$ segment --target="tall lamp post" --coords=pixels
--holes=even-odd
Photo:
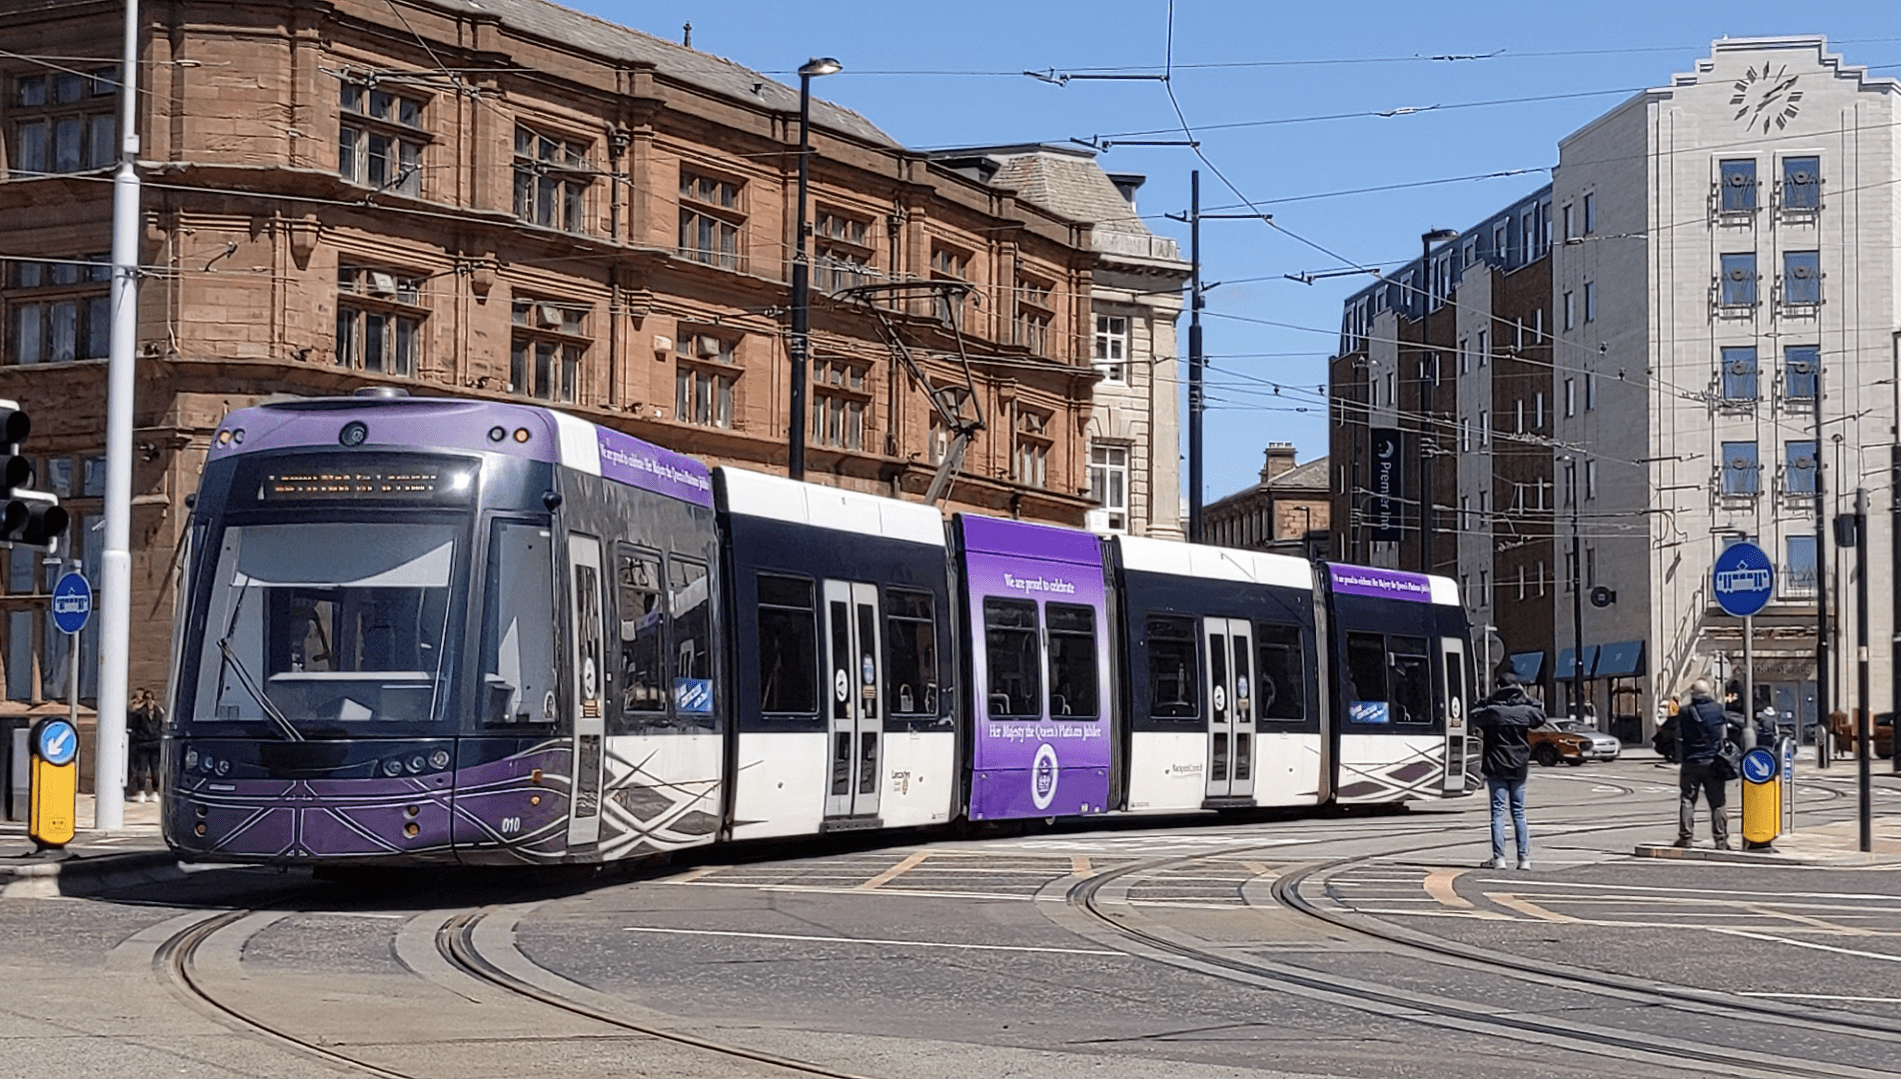
[[[843,69],[838,59],[812,58],[798,69],[800,80],[799,140],[795,245],[791,277],[791,332],[788,344],[791,362],[788,476],[802,481],[804,470],[806,392],[809,349],[809,261],[808,256],[809,144],[810,82],[813,77],[835,74]]]
[[[1418,447],[1420,487],[1419,494],[1419,519],[1420,525],[1419,572],[1430,575],[1434,569],[1433,516],[1434,466],[1428,462],[1427,433],[1432,422],[1438,373],[1435,350],[1431,347],[1427,324],[1432,298],[1431,259],[1433,244],[1449,242],[1460,235],[1457,230],[1436,229],[1422,234],[1422,256],[1418,289],[1421,351],[1420,356],[1420,403]],[[1427,372],[1428,362],[1431,366],[1430,378]]]
[[[1583,572],[1579,526],[1578,460],[1572,455],[1564,454],[1558,459],[1567,465],[1567,485],[1571,509],[1571,580],[1574,651],[1569,703],[1571,717],[1583,719],[1584,669],[1582,618],[1582,594]]]

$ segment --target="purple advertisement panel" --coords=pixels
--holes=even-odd
[[[1332,589],[1336,594],[1346,594],[1427,603],[1431,603],[1431,586],[1427,576],[1411,572],[1349,565],[1329,564]]]
[[[667,496],[711,508],[712,504],[710,473],[706,466],[693,458],[669,451],[616,431],[597,427],[601,473],[604,477]]]
[[[973,767],[970,812],[972,819],[1067,816],[1105,812],[1108,798],[1112,689],[1110,679],[1105,594],[1098,541],[1087,533],[965,516],[959,519],[966,545],[964,569],[972,622],[983,627],[972,653]],[[973,550],[981,540],[991,551]],[[1014,545],[1017,554],[995,550]]]

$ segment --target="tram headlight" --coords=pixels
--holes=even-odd
[[[228,775],[232,766],[228,759],[220,759],[216,765],[216,773],[221,777]]]
[[[400,759],[392,758],[384,761],[382,765],[382,771],[386,776],[395,777],[400,775],[403,770],[403,764]]]
[[[425,758],[420,753],[409,757],[406,763],[408,771],[413,774],[418,774],[422,772],[426,766]]]
[[[196,767],[199,759],[199,755],[195,749],[188,749],[185,753],[183,759],[183,767],[188,770]]]
[[[488,434],[489,441],[498,443],[504,441],[507,437],[507,432],[505,428],[501,426],[496,426],[491,428]]]
[[[429,756],[429,765],[438,770],[447,768],[452,757],[446,749],[437,749]]]

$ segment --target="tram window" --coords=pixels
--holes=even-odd
[[[671,623],[674,660],[674,706],[677,720],[684,725],[712,726],[712,702],[711,611],[708,570],[703,563],[670,555],[668,559]]]
[[[661,558],[658,553],[621,545],[617,550],[616,571],[621,679],[620,693],[623,716],[637,725],[664,723],[668,705],[668,680],[665,672],[667,607],[661,585]]]
[[[1051,716],[1095,717],[1099,714],[1098,671],[1094,609],[1086,606],[1052,603],[1046,609],[1049,633],[1050,711]]]
[[[1150,685],[1150,716],[1154,718],[1199,719],[1198,689],[1200,684],[1196,652],[1195,625],[1192,619],[1151,615],[1147,620]]]
[[[937,664],[933,597],[929,593],[887,588],[885,595],[887,630],[887,714],[893,716],[937,716]]]
[[[1376,633],[1350,633],[1346,634],[1346,662],[1348,679],[1347,692],[1350,700],[1356,702],[1384,702],[1388,700],[1386,677],[1386,649],[1384,635]]]
[[[1255,629],[1258,655],[1258,669],[1256,675],[1256,713],[1262,721],[1299,721],[1304,719],[1303,695],[1305,668],[1301,632],[1298,627],[1257,622]]]
[[[809,579],[765,574],[758,574],[757,630],[762,713],[772,714],[811,714],[817,710],[816,677],[818,658],[813,581]]]
[[[544,526],[498,520],[491,528],[487,587],[484,599],[483,716],[485,725],[550,724],[556,722],[554,641],[549,629],[553,622],[553,563],[550,530]]]
[[[1395,636],[1389,640],[1392,651],[1390,683],[1393,703],[1393,720],[1398,723],[1426,724],[1433,721],[1432,696],[1432,682],[1427,644],[1423,638]]]
[[[1032,601],[987,597],[984,601],[984,619],[986,635],[987,698],[989,715],[993,717],[1036,717],[1040,715],[1041,696],[1037,607]]]

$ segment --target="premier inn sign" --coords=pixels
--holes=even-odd
[[[1402,538],[1404,489],[1401,447],[1401,432],[1397,429],[1371,429],[1372,466],[1370,485],[1372,496],[1369,514],[1372,539],[1376,541],[1398,541]]]

